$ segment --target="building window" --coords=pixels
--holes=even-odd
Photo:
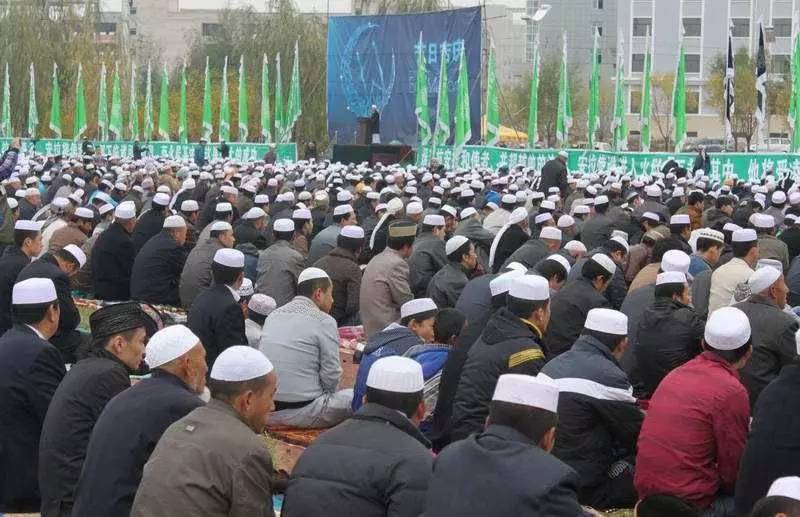
[[[641,90],[635,90],[631,89],[630,91],[629,114],[639,114],[641,107]]]
[[[772,62],[771,73],[783,75],[790,73],[790,56],[788,55],[772,54]]]
[[[603,35],[603,25],[601,24],[593,24],[591,32],[591,36],[594,37],[595,31],[596,31],[601,38]]]
[[[631,55],[631,72],[636,73],[642,73],[644,69],[645,54],[638,53],[640,54],[635,53]]]
[[[697,37],[701,36],[701,18],[683,18],[684,36],[689,37]]]
[[[697,89],[687,88],[686,95],[686,114],[699,114],[700,98],[700,92],[699,88]]]
[[[633,18],[633,37],[645,37],[652,33],[652,18]]]
[[[593,0],[593,8],[596,9],[600,10],[604,9],[604,0]]]
[[[732,36],[737,37],[746,38],[750,36],[750,22],[749,18],[733,18],[732,21],[733,25],[732,32]]]
[[[96,32],[100,34],[110,34],[112,35],[116,33],[116,28],[117,24],[112,22],[98,22],[96,25]]]
[[[696,131],[687,131],[686,135],[688,139],[689,138],[697,138],[698,136],[698,132]]]
[[[696,74],[700,73],[700,54],[685,54],[685,69],[686,73]]]
[[[221,24],[217,23],[202,23],[202,35],[206,37],[216,36],[221,34]]]
[[[133,36],[137,35],[137,29],[134,27],[129,27],[129,35]]]
[[[792,22],[791,18],[773,18],[772,23],[773,21],[774,35],[776,37],[791,37],[792,27],[791,29]]]

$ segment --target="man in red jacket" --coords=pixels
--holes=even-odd
[[[741,456],[746,442],[750,410],[747,391],[740,381],[739,372],[751,355],[751,331],[748,317],[740,310],[730,306],[713,311],[706,325],[704,335],[705,352],[669,373],[655,390],[639,436],[634,483],[639,497],[643,499],[656,494],[664,494],[677,497],[701,510],[707,510],[711,516],[734,516],[733,496]]]

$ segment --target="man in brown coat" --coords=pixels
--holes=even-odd
[[[94,213],[90,208],[80,207],[75,209],[71,222],[54,232],[49,242],[49,251],[56,251],[62,249],[67,245],[72,244],[81,247],[91,234],[94,218]]]
[[[398,221],[390,225],[388,231],[387,247],[370,261],[365,269],[360,291],[360,313],[366,336],[369,336],[380,330],[384,329],[387,325],[400,319],[400,306],[413,298],[409,284],[409,267],[406,260],[411,254],[418,226],[412,223]]]
[[[333,286],[333,305],[329,314],[336,320],[339,326],[353,325],[358,323],[359,297],[362,277],[362,273],[357,261],[364,244],[365,232],[361,227],[352,225],[342,227],[337,238],[337,247],[315,262],[314,266],[324,270],[332,280]]]

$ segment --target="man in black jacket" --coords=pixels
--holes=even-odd
[[[633,506],[637,499],[633,484],[633,467],[636,444],[644,415],[637,405],[630,382],[617,362],[627,345],[628,324],[626,315],[612,309],[598,308],[589,311],[579,337],[571,349],[548,363],[541,371],[554,380],[560,391],[558,411],[559,422],[553,454],[576,470],[580,476],[579,499],[582,504],[602,509]]]
[[[241,251],[229,248],[216,250],[212,263],[213,285],[200,293],[193,301],[188,316],[187,325],[200,339],[206,349],[208,366],[213,366],[214,361],[222,351],[231,346],[248,344],[245,331],[244,316],[239,303],[238,291],[244,277],[244,255]]]
[[[139,252],[135,259],[131,276],[131,295],[133,299],[150,303],[174,306],[180,306],[179,284],[180,278],[187,255],[184,245],[187,233],[187,227],[184,219],[178,215],[167,216],[164,222],[162,231],[150,239]]]
[[[54,392],[65,374],[64,362],[59,353],[47,340],[58,330],[59,306],[55,286],[51,280],[36,278],[17,283],[9,297],[11,301],[15,320],[15,325],[0,338],[0,415],[0,471],[0,512],[23,513],[39,512],[40,495],[37,477],[39,442],[43,421]]]
[[[166,214],[166,209],[170,201],[170,196],[162,192],[157,192],[153,197],[150,210],[144,212],[140,217],[132,236],[132,241],[137,252],[142,248],[149,239],[161,231]]]
[[[39,450],[39,479],[42,501],[41,513],[43,517],[67,517],[71,514],[74,493],[85,457],[86,450],[94,424],[109,400],[130,386],[129,375],[139,370],[144,354],[147,335],[146,329],[152,322],[136,303],[122,303],[105,307],[93,313],[89,319],[93,339],[91,348],[86,357],[74,365],[56,390],[44,421]]]
[[[349,419],[323,434],[308,447],[295,465],[287,490],[282,515],[289,517],[345,516],[378,517],[389,515],[400,517],[416,517],[422,512],[423,498],[431,474],[432,458],[427,440],[417,428],[425,413],[423,368],[413,359],[395,356],[380,359],[373,364],[368,376],[364,405]]]
[[[14,245],[6,248],[0,258],[0,336],[12,326],[11,309],[11,301],[12,289],[21,270],[40,254],[42,249],[41,223],[27,220],[17,220],[14,225]]]
[[[458,387],[453,405],[451,438],[455,440],[465,438],[472,433],[481,431],[488,413],[490,400],[499,376],[506,373],[538,374],[545,361],[545,355],[542,349],[541,341],[550,321],[550,292],[548,282],[540,276],[527,275],[514,279],[508,292],[506,307],[498,309],[489,320],[483,333],[470,349],[460,376]]]
[[[76,358],[76,351],[83,340],[82,334],[76,329],[80,323],[80,315],[71,295],[70,278],[75,275],[86,262],[86,257],[82,250],[73,243],[57,251],[47,252],[21,270],[17,279],[19,281],[31,278],[49,278],[55,284],[60,306],[60,318],[58,332],[49,340],[61,353],[66,363],[74,363]]]
[[[149,341],[146,350],[146,360],[152,375],[119,394],[107,404],[96,423],[89,442],[83,469],[75,493],[74,515],[117,517],[129,517],[136,491],[140,482],[144,466],[162,434],[171,424],[203,404],[199,396],[203,391],[208,369],[205,362],[205,353],[199,338],[183,325],[173,325],[156,332]],[[121,435],[129,438],[120,440]]]
[[[252,243],[256,249],[260,250],[267,249],[269,242],[265,229],[267,226],[267,215],[265,211],[258,207],[253,207],[243,214],[242,217],[233,227],[235,240],[237,244]]]
[[[574,470],[549,453],[553,448],[556,432],[556,413],[559,397],[559,389],[549,378],[507,374],[499,377],[491,402],[486,428],[483,432],[448,446],[438,455],[425,502],[425,515],[440,517],[513,517],[522,516],[579,517],[585,514],[576,497],[578,477]]]
[[[542,169],[541,180],[538,191],[547,193],[550,187],[558,187],[560,191],[562,198],[568,194],[567,167],[568,153],[565,151],[559,151],[557,157],[547,162]]]
[[[100,234],[92,250],[92,259],[93,285],[96,298],[107,301],[130,300],[130,278],[136,251],[131,236],[137,223],[135,205],[131,202],[124,202],[116,207],[114,214],[114,221],[109,228]]]

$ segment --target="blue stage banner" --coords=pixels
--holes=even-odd
[[[435,126],[436,109],[440,64],[443,46],[446,52],[451,122],[455,111],[458,69],[461,49],[465,50],[469,78],[472,143],[480,140],[481,76],[481,14],[480,7],[425,13],[372,16],[339,16],[330,18],[328,29],[327,82],[328,136],[342,144],[353,143],[358,117],[370,117],[372,105],[376,105],[381,115],[380,128],[382,144],[397,141],[410,145],[416,145],[415,90],[417,58],[419,52],[424,52],[427,60],[428,85],[431,129]]]

